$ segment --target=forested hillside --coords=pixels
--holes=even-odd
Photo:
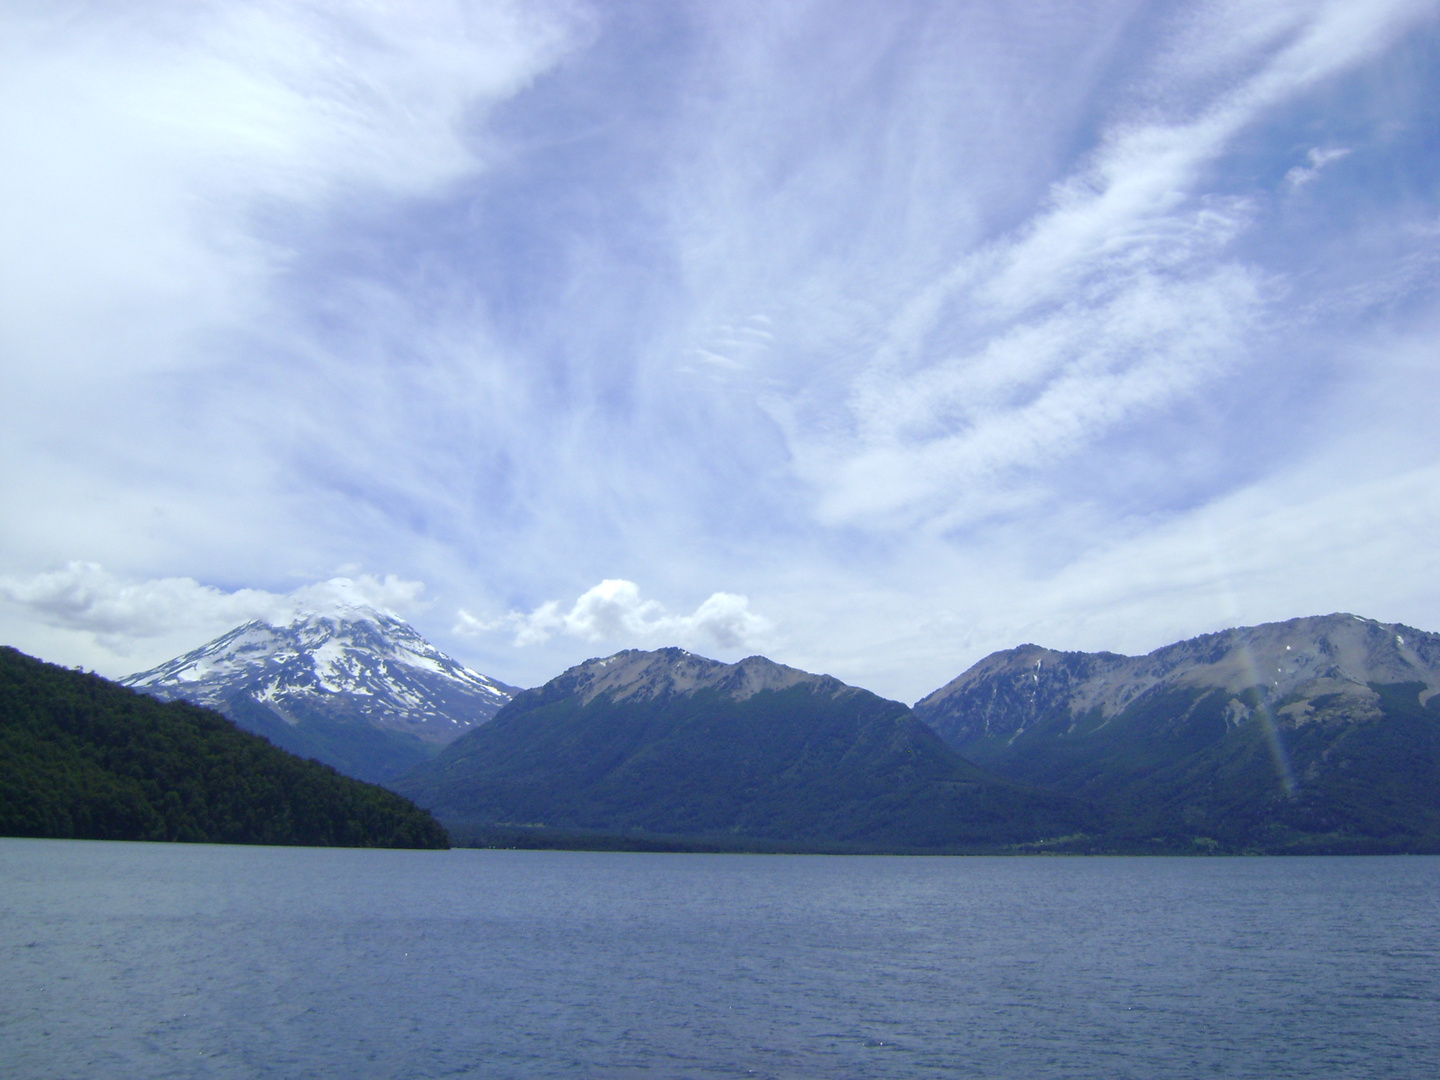
[[[965,757],[1008,778],[1088,801],[1108,811],[1110,840],[1128,850],[1202,850],[1275,853],[1440,853],[1440,634],[1338,613],[1223,631],[1175,643],[1136,658],[1112,653],[1059,652],[1030,644],[993,654],[915,705],[915,712]]]
[[[1079,801],[995,776],[962,759],[902,705],[833,679],[789,668],[758,656],[729,665],[672,648],[649,652],[630,650],[576,666],[542,687],[521,693],[489,723],[472,730],[394,785],[466,836],[485,834],[509,844],[558,844],[555,834],[627,838],[641,846],[686,837],[699,847],[842,851],[941,852],[1017,850],[1094,830],[1094,817]]]
[[[33,659],[12,648],[0,647],[0,836],[339,846],[437,848],[449,845],[445,830],[427,813],[390,791],[342,776],[328,766],[295,757],[240,729],[215,712],[182,702],[162,703],[103,679]]]

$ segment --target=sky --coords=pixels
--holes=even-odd
[[[142,0],[7,0],[0,26],[0,643],[116,677],[162,662],[245,621],[359,601],[395,611],[468,666],[515,685],[535,685],[589,657],[672,644],[727,661],[758,653],[911,702],[993,651],[1021,644],[1136,653],[1223,627],[1340,611],[1440,630],[1440,1],[1410,0],[827,2]]]

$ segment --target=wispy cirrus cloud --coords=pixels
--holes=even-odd
[[[192,325],[251,314],[267,276],[291,263],[311,215],[341,205],[422,195],[484,168],[495,149],[476,138],[475,121],[554,63],[585,32],[573,17],[512,3],[473,5],[431,0],[392,10],[382,5],[334,6],[282,0],[253,4],[91,4],[79,0],[8,5],[0,48],[0,124],[11,158],[27,165],[0,173],[0,235],[31,254],[24,262],[0,260],[8,322],[24,326],[88,299],[94,316],[125,306],[131,338],[148,317],[177,318],[168,300],[191,308]],[[133,356],[111,347],[111,362]]]
[[[400,8],[271,0],[255,4],[61,3],[8,4],[0,17],[0,137],[17,168],[0,168],[0,374],[0,454],[29,464],[0,478],[6,502],[52,509],[0,525],[13,559],[32,566],[91,552],[108,565],[126,565],[150,544],[140,523],[164,515],[169,549],[155,564],[175,563],[179,550],[259,549],[286,534],[301,563],[332,565],[365,557],[350,540],[321,553],[299,535],[317,536],[308,512],[286,506],[335,480],[299,458],[343,456],[350,433],[391,438],[383,397],[458,403],[448,380],[483,348],[466,327],[459,357],[441,340],[428,352],[446,357],[451,369],[394,371],[389,349],[419,327],[433,342],[446,336],[426,315],[428,304],[365,266],[367,226],[490,170],[509,151],[486,134],[485,118],[587,38],[588,15],[581,6],[427,0]],[[58,539],[71,529],[106,538],[104,551]],[[485,377],[467,373],[463,388],[472,391]]]
[[[390,567],[438,600],[412,610],[421,630],[483,671],[535,685],[596,642],[784,649],[782,658],[896,693],[931,690],[977,649],[1033,625],[1064,641],[1096,626],[1213,628],[1201,572],[1161,600],[1138,566],[1194,561],[1182,538],[1210,507],[1292,506],[1295,531],[1333,532],[1320,501],[1288,498],[1296,477],[1330,472],[1335,444],[1376,480],[1435,457],[1434,421],[1396,406],[1435,398],[1434,363],[1400,364],[1434,337],[1437,208],[1432,130],[1440,15],[1431,0],[1150,0],[664,4],[435,0],[398,9],[303,0],[194,4],[18,0],[0,13],[0,506],[0,573],[25,584],[70,558],[108,566],[123,587],[170,580],[176,610],[241,611],[233,584],[210,597],[202,582],[247,584],[274,598],[347,565]],[[57,592],[0,603],[0,633],[39,654],[126,667],[92,642],[111,601],[90,606]],[[1247,529],[1215,526],[1222,545],[1257,537],[1243,561],[1307,608],[1317,593],[1296,581],[1357,582],[1336,546],[1309,545],[1305,573],[1290,574],[1285,529]],[[1398,594],[1421,595],[1430,518],[1396,512],[1368,523]],[[115,599],[111,643],[152,664],[198,642],[167,637]],[[1403,429],[1395,452],[1373,436]],[[785,633],[764,637],[759,611]]]
[[[847,402],[853,426],[839,434],[791,419],[788,427],[802,468],[820,490],[818,511],[823,521],[904,524],[930,520],[949,528],[1014,503],[1014,486],[1032,484],[1048,463],[1071,455],[1138,416],[1158,413],[1246,361],[1250,343],[1267,329],[1266,272],[1228,250],[1255,215],[1249,199],[1207,191],[1219,160],[1238,134],[1311,87],[1377,55],[1426,9],[1421,4],[1401,0],[1372,6],[1276,4],[1258,14],[1250,4],[1212,10],[1202,48],[1181,65],[1197,76],[1228,68],[1251,68],[1243,77],[1184,98],[1172,120],[1153,104],[1134,117],[1114,120],[1093,157],[1076,173],[1055,185],[1044,208],[1017,230],[966,255],[899,309]],[[1346,151],[1311,151],[1309,169],[1286,175],[1296,187]]]
[[[1316,179],[1324,168],[1333,162],[1344,158],[1352,152],[1349,148],[1333,147],[1329,148],[1312,148],[1306,155],[1309,164],[1305,166],[1296,166],[1286,173],[1285,179],[1293,187],[1299,187]]]

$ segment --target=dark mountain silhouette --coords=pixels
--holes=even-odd
[[[489,723],[470,732],[392,785],[456,827],[508,830],[531,843],[547,833],[699,839],[724,847],[752,844],[828,850],[977,850],[1051,840],[1084,829],[1088,818],[1074,801],[996,777],[965,761],[898,702],[758,657],[727,665],[672,648],[654,652],[628,651],[579,665],[539,688],[521,693]]]

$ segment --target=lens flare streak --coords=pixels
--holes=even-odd
[[[1277,721],[1267,702],[1271,689],[1278,690],[1278,681],[1262,677],[1259,665],[1247,639],[1237,636],[1238,653],[1250,684],[1263,696],[1256,704],[1253,711],[1254,718],[1260,725],[1272,758],[1281,788],[1287,797],[1294,797],[1298,787],[1290,760]]]

